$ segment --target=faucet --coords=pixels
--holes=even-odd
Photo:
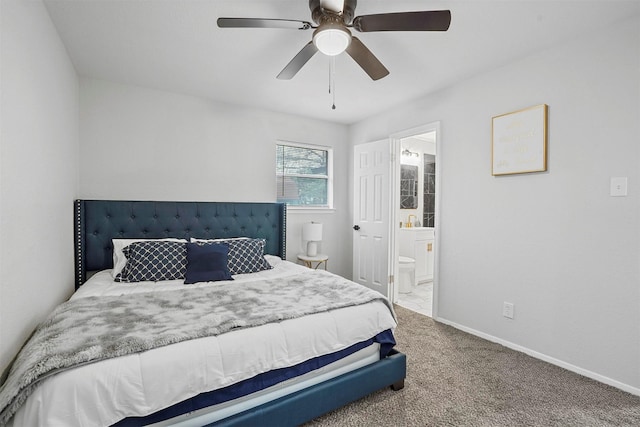
[[[416,217],[417,216],[412,214],[408,216],[407,227],[408,228],[414,227],[413,226],[413,222],[411,221],[411,217],[416,218]]]

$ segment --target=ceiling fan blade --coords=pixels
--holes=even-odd
[[[288,80],[294,77],[300,70],[318,50],[311,40],[307,45],[305,45],[302,49],[285,67],[278,75],[277,78],[283,80]]]
[[[303,21],[280,19],[243,18],[224,18],[222,17],[217,19],[217,25],[221,28],[270,28],[306,30],[312,28],[312,23],[305,21]]]
[[[347,47],[346,51],[374,81],[386,76],[390,73],[385,67],[365,45],[356,37],[352,37],[350,45]]]
[[[437,11],[428,11],[406,12],[379,14],[359,16],[355,18],[352,25],[355,30],[362,32],[389,31],[447,31],[450,25],[451,19],[451,12],[448,10],[439,10]]]

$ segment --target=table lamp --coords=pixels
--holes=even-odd
[[[311,257],[315,257],[318,253],[317,249],[317,243],[322,240],[322,223],[316,223],[312,222],[303,224],[302,239],[307,242],[307,251],[306,255]]]

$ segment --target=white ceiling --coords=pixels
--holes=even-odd
[[[217,17],[283,18],[311,21],[307,0],[44,0],[79,75],[209,98],[224,102],[267,109],[342,123],[352,123],[488,70],[493,69],[565,40],[602,29],[628,17],[640,14],[640,0],[535,0],[477,0],[473,1],[359,0],[355,15],[421,10],[451,9],[452,24],[447,32],[395,32],[355,33],[390,71],[390,75],[374,83],[346,53],[336,58],[336,110],[331,109],[332,100],[329,94],[329,58],[316,54],[291,81],[281,81],[274,77],[311,38],[312,31],[273,29],[219,29],[216,24]]]

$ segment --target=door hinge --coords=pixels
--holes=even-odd
[[[394,283],[394,275],[389,275],[389,283]]]

